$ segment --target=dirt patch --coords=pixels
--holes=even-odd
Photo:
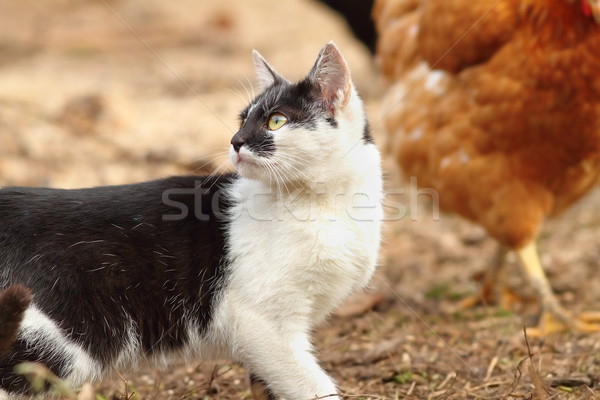
[[[78,187],[139,181],[179,173],[202,173],[229,168],[225,151],[237,123],[237,114],[251,95],[252,65],[249,51],[256,47],[285,75],[297,79],[309,69],[320,47],[333,38],[347,57],[360,93],[364,96],[376,139],[384,149],[378,79],[370,54],[351,37],[340,18],[319,4],[307,0],[234,2],[226,1],[133,2],[125,1],[25,0],[0,4],[0,185],[41,185],[57,187]],[[315,342],[326,369],[334,375],[348,398],[407,399],[591,399],[600,397],[600,335],[565,334],[526,342],[521,327],[535,318],[535,304],[513,313],[489,306],[456,313],[456,300],[476,291],[472,276],[490,264],[497,246],[479,228],[451,215],[437,216],[426,195],[406,188],[392,164],[386,162],[390,217],[380,267],[370,290],[380,296],[368,310],[354,309],[334,318],[317,330]],[[600,190],[595,191],[559,219],[546,224],[541,242],[543,260],[554,287],[568,308],[575,311],[600,308],[600,248],[598,240]],[[96,387],[103,398],[177,399],[231,399],[250,398],[244,371],[238,366],[221,362],[179,365],[165,370],[122,371]],[[509,259],[509,279],[515,290],[525,295],[530,292],[513,260]]]

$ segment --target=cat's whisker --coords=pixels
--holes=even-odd
[[[309,161],[307,158],[300,155],[290,154],[279,152],[277,153],[278,159],[282,159],[287,161],[291,160],[294,161],[300,161],[301,163],[305,164]]]
[[[218,177],[219,177],[221,173],[219,172],[225,169],[228,163],[229,162],[225,161],[219,165],[218,168],[213,171],[208,177],[208,179],[213,178],[215,178],[214,179],[213,183],[209,186],[207,190],[208,190],[212,189],[214,185],[218,182]]]
[[[272,190],[273,187],[271,177],[272,175],[275,181],[275,186],[277,190],[279,197],[279,198],[283,198],[283,194],[281,190],[281,187],[279,183],[279,178],[275,170],[271,164],[265,159],[263,164],[267,169],[269,171],[270,185],[269,185]]]
[[[213,175],[217,173],[217,171],[221,171],[225,168],[231,163],[228,157],[224,157],[224,155],[220,155],[222,156],[215,157],[215,158],[213,161],[217,160],[222,157],[223,157],[223,161],[221,161],[221,163],[213,169],[213,171],[208,175]]]
[[[225,147],[222,152],[218,152],[208,156],[204,158],[199,158],[192,161],[192,163],[199,162],[203,161],[203,163],[197,167],[191,170],[192,173],[202,170],[208,165],[212,164],[215,161],[223,157],[227,154],[228,147]],[[212,175],[220,168],[218,166],[217,168],[213,168],[212,172],[209,173]],[[227,161],[224,161],[220,164],[227,164]]]
[[[244,89],[247,95],[248,99],[247,98],[247,103],[250,103],[254,97],[250,95],[250,93],[244,83],[236,76],[235,77],[235,78],[238,82]]]
[[[209,173],[208,173],[207,177],[213,178],[214,177],[215,178],[221,175],[224,170],[228,168],[227,167],[229,163],[229,161],[222,161],[220,164],[213,168],[211,172]],[[202,168],[198,168],[191,172],[193,173],[197,172],[197,171]]]
[[[277,179],[276,178],[273,173],[271,166],[266,162],[262,159],[259,159],[259,163],[264,166],[267,170],[269,177],[269,188],[272,188],[273,186],[273,179]]]
[[[270,168],[273,172],[275,178],[276,186],[280,200],[284,198],[283,193],[282,182],[280,182],[280,176],[278,175],[276,170],[271,166],[270,167]]]
[[[248,83],[251,90],[252,96],[252,98],[256,98],[256,96],[252,82],[250,80],[247,75],[244,75],[244,77]]]
[[[310,157],[314,157],[314,154],[305,150],[297,148],[298,147],[287,146],[279,144],[276,145],[276,150],[290,150],[290,153],[292,153],[297,156],[301,155],[305,155]]]
[[[269,177],[269,186],[271,189],[272,185],[272,182],[273,180],[271,171],[268,167]]]
[[[295,174],[309,182],[310,177],[291,162],[296,161],[306,165],[307,161],[303,157],[292,154],[283,154],[279,152],[278,155],[278,161],[282,163],[282,167],[288,170],[293,170]],[[260,163],[276,174],[276,182],[279,186],[283,186],[290,195],[291,194],[284,178],[288,176],[287,172],[279,170],[277,163],[265,157],[259,157],[258,159]],[[261,144],[265,142],[265,141],[259,143],[257,147],[261,148]],[[277,145],[274,150],[276,151],[279,149]]]
[[[282,160],[285,164],[282,166],[290,168],[296,172],[297,174],[298,175],[303,178],[307,181],[310,181],[310,177],[296,167],[290,163]]]
[[[208,155],[208,156],[197,158],[193,161],[199,161],[205,159],[213,159],[217,157],[219,157],[225,154],[228,149],[228,145],[227,147],[223,146],[219,146],[217,152]]]
[[[215,177],[215,178],[221,175],[223,170],[227,167],[228,162],[224,161],[211,172],[208,176],[209,177]]]
[[[257,145],[258,148],[262,148],[264,144],[268,142],[271,138],[269,136],[265,136],[261,142]],[[276,146],[273,144],[269,145],[264,147],[267,147],[263,150],[267,151],[270,151],[275,150]]]
[[[293,154],[288,154],[278,153],[278,161],[279,161],[285,164],[285,166],[292,168],[300,174],[306,178],[308,178],[308,175],[300,170],[299,168],[292,164],[292,161],[298,161],[302,163],[302,164],[306,164],[307,162],[308,161],[304,158]]]
[[[248,101],[238,90],[230,88],[226,88],[224,89],[238,95],[242,100],[244,102],[248,102]]]
[[[285,188],[289,195],[291,196],[291,194],[285,183],[285,179],[283,177],[278,171],[274,163],[270,160],[266,158],[262,157],[258,159],[260,164],[266,167],[270,174],[272,173],[275,180],[275,186],[277,187],[279,196],[281,198],[283,198],[283,193],[281,190],[282,187]],[[272,185],[270,181],[271,188]]]
[[[286,179],[285,181],[284,176],[276,167],[276,165],[271,162],[270,162],[274,171],[281,179],[281,183],[287,192],[289,197],[291,198],[292,196],[290,191],[286,183]]]

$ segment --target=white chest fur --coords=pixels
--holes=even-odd
[[[242,362],[254,375],[269,377],[270,387],[275,393],[285,393],[288,399],[303,399],[336,392],[335,384],[321,368],[312,353],[309,335],[314,325],[324,320],[329,313],[354,291],[365,286],[375,270],[380,242],[382,184],[378,153],[373,145],[372,164],[348,181],[324,186],[322,192],[305,188],[273,193],[266,186],[256,181],[241,179],[231,188],[231,196],[236,203],[232,210],[232,219],[228,234],[228,252],[231,258],[229,279],[216,311],[213,326],[214,337],[223,340],[221,347],[229,358]]]
[[[305,188],[297,188],[289,193],[271,193],[269,189],[256,182],[241,180],[233,190],[233,194],[238,202],[232,213],[233,220],[229,232],[229,251],[232,258],[231,274],[228,290],[238,303],[256,305],[283,323],[305,323],[307,328],[323,319],[352,292],[366,285],[375,269],[380,238],[381,208],[380,204],[381,188],[376,181],[350,191],[317,191]]]

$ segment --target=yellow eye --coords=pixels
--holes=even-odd
[[[287,118],[283,115],[279,113],[274,113],[269,117],[268,124],[268,128],[273,131],[277,130],[287,123]]]

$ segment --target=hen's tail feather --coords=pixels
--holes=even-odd
[[[0,292],[0,356],[6,352],[12,345],[16,339],[20,325],[23,319],[25,311],[31,302],[32,298],[31,292],[26,286],[16,284]]]

